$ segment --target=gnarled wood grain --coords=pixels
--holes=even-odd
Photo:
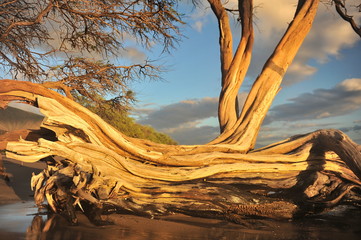
[[[9,142],[6,148],[7,157],[29,162],[45,159],[49,166],[41,173],[33,177],[31,184],[35,191],[35,202],[41,205],[45,198],[55,212],[62,212],[75,222],[74,208],[103,210],[111,208],[116,210],[151,216],[170,214],[177,212],[205,217],[222,218],[238,222],[247,217],[253,216],[277,218],[290,218],[304,214],[309,214],[327,210],[341,203],[360,205],[361,152],[359,146],[338,130],[321,130],[308,134],[296,136],[272,145],[245,153],[236,146],[224,144],[214,144],[191,146],[169,146],[127,137],[110,126],[97,116],[78,104],[54,92],[32,83],[7,80],[1,81],[0,100],[3,104],[11,100],[21,100],[38,107],[45,117],[41,128],[55,132],[55,139],[40,136],[38,139]]]

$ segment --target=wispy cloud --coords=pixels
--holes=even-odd
[[[218,135],[219,131],[218,126],[212,126],[203,123],[207,120],[215,118],[217,116],[218,102],[218,98],[214,98],[206,97],[208,98],[186,100],[179,102],[155,108],[152,105],[135,111],[139,116],[138,122],[146,125],[150,125],[158,130],[168,134],[181,144],[200,144],[208,142]]]
[[[327,63],[331,57],[340,57],[341,50],[354,46],[360,39],[355,33],[346,21],[342,20],[335,10],[329,3],[320,3],[318,12],[311,30],[305,40],[292,64],[291,64],[283,82],[284,86],[292,85],[306,79],[316,73],[318,69],[316,64],[311,65],[311,59],[318,64]],[[255,37],[255,45],[252,58],[252,63],[247,75],[254,80],[259,74],[263,66],[263,64],[270,55],[286,30],[293,18],[297,3],[293,0],[268,1],[262,0],[255,0],[254,7]],[[191,17],[191,24],[193,28],[200,32],[208,24],[216,22],[209,20],[213,17],[209,4],[202,0],[199,8],[196,8]],[[350,0],[346,2],[349,6],[349,14],[354,15],[354,19],[359,22],[361,19],[361,14],[356,11],[351,12],[351,10],[355,10],[355,6],[359,4],[359,0]],[[238,0],[231,0],[227,2],[227,7],[231,8],[237,4]],[[239,32],[239,24],[233,24],[234,30]]]
[[[359,39],[347,22],[346,22],[339,17],[332,6],[325,4],[320,4],[318,13],[315,20],[312,28],[305,40],[292,64],[291,64],[283,82],[285,86],[294,84],[304,80],[318,71],[316,65],[311,65],[309,61],[314,60],[319,64],[325,63],[332,57],[339,57],[342,49],[352,47]],[[273,1],[255,0],[255,11],[256,37],[255,46],[252,64],[248,74],[253,78],[257,77],[262,67],[262,63],[268,58],[277,43],[292,20],[296,5],[294,0]],[[361,14],[358,13],[355,17],[361,19]],[[356,0],[349,1],[351,5]]]
[[[292,135],[315,130],[322,128],[339,128],[346,132],[352,132],[359,131],[360,126],[360,122],[355,121],[352,127],[345,124],[317,121],[323,119],[346,115],[361,110],[361,78],[352,78],[343,81],[331,88],[327,89],[317,89],[309,93],[304,93],[289,100],[288,103],[277,105],[271,108],[261,130],[258,143],[260,145],[270,144],[273,141],[279,141]],[[215,138],[219,133],[218,123],[216,119],[218,106],[218,98],[209,98],[187,100],[155,108],[151,105],[143,109],[139,109],[140,117],[139,122],[143,124],[150,125],[157,129],[170,135],[181,144],[199,144],[207,142]],[[247,94],[243,92],[239,96],[240,105],[242,105],[245,99]],[[212,119],[210,123],[205,123],[207,119]]]
[[[119,60],[129,62],[130,64],[139,63],[143,63],[147,58],[145,51],[139,42],[134,35],[124,32],[122,36],[118,36],[121,40],[123,47],[119,47],[114,53],[115,54],[109,53],[105,54],[100,52],[74,48],[68,41],[63,41],[64,34],[66,30],[64,28],[65,24],[63,19],[57,19],[57,21],[48,21],[44,24],[48,29],[51,37],[48,41],[48,44],[43,43],[35,47],[43,52],[47,52],[55,49],[59,49],[62,51],[56,51],[54,54],[58,60],[62,60],[66,59],[70,56],[75,57],[82,57],[96,60]]]
[[[305,120],[301,122],[274,122],[269,125],[262,125],[259,135],[257,139],[257,147],[261,147],[283,140],[295,135],[302,134],[315,131],[316,129],[334,128],[339,125],[334,122],[321,122],[319,121],[315,122],[310,120],[310,121]]]
[[[217,115],[217,110],[218,98],[205,98],[199,99],[186,100],[161,107],[152,111],[143,119],[139,121],[140,123],[150,125],[158,129],[165,129],[174,128],[187,123],[193,122],[212,117]]]
[[[219,127],[211,126],[182,126],[171,132],[164,131],[171,136],[180,143],[185,144],[191,145],[194,144],[203,144],[208,142],[215,138],[219,135]]]
[[[191,21],[191,27],[196,30],[196,31],[201,33],[203,29],[203,28],[209,21],[209,15],[210,17],[212,11],[211,10],[208,6],[209,6],[209,3],[207,1],[203,0],[200,0],[196,2],[197,7],[192,6],[191,9],[190,19]]]
[[[264,143],[276,140],[280,140],[291,135],[325,127],[351,127],[346,125],[321,122],[321,119],[329,119],[351,113],[360,109],[361,103],[361,92],[358,88],[361,84],[359,78],[348,79],[329,89],[317,89],[311,92],[302,94],[291,99],[287,103],[276,106],[271,109],[260,134],[260,138]],[[320,4],[318,15],[311,31],[289,69],[284,81],[284,85],[290,85],[306,79],[316,73],[319,64],[327,63],[331,57],[340,57],[341,50],[351,47],[358,41],[357,36],[346,22],[339,17],[333,8],[327,5]],[[139,121],[144,124],[148,124],[170,135],[182,144],[195,144],[209,141],[219,133],[217,121],[212,124],[204,124],[205,120],[217,116],[218,98],[205,98],[184,101],[156,108],[147,109]],[[255,0],[255,7],[256,40],[254,50],[253,61],[247,78],[252,79],[257,77],[265,61],[269,56],[291,21],[297,4],[292,0],[273,1]],[[202,7],[195,10],[191,18],[191,24],[196,30],[201,32],[207,24],[216,23],[211,18],[213,17],[207,3],[203,3]],[[246,94],[242,93],[239,98],[241,103],[245,98]],[[237,0],[231,0],[228,4],[233,4]],[[232,26],[239,28],[238,24]],[[271,129],[265,131],[265,127]]]
[[[141,63],[146,61],[147,57],[144,51],[140,50],[139,48],[133,47],[127,47],[119,51],[120,56],[128,60],[129,60],[134,63]]]
[[[202,32],[203,27],[205,23],[204,21],[198,20],[199,21],[195,21],[192,25],[193,28],[198,32]]]
[[[361,78],[353,78],[351,79],[347,79],[341,82],[332,88],[328,89],[317,89],[309,93],[304,93],[296,97],[289,100],[291,102],[274,106],[270,111],[269,117],[274,121],[280,120],[287,121],[295,121],[313,119],[319,119],[339,116],[351,113],[361,108]]]
[[[340,128],[340,130],[346,133],[352,131],[357,132],[361,132],[361,125],[355,125],[351,127]]]
[[[266,118],[260,132],[257,143],[258,146],[263,146],[286,138],[301,133],[305,133],[314,131],[318,129],[331,128],[335,128],[345,132],[356,142],[361,143],[360,133],[361,131],[361,120],[351,121],[344,117],[350,114],[358,114],[361,110],[361,79],[357,78],[347,79],[328,89],[317,89],[309,93],[304,93],[289,100],[288,103],[277,105],[270,109],[269,113]],[[342,121],[339,120],[342,116]]]
[[[138,122],[146,125],[150,125],[158,130],[167,134],[174,138],[177,141],[182,144],[202,144],[210,141],[219,135],[219,129],[217,117],[218,113],[218,97],[205,97],[207,98],[186,100],[163,106],[157,107],[154,105],[143,106],[134,110],[134,112],[138,117]],[[248,94],[242,91],[238,96],[239,106],[242,106]]]

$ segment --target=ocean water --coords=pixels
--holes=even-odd
[[[80,224],[76,226],[70,226],[65,219],[58,215],[49,216],[43,212],[39,212],[32,201],[0,205],[0,240],[11,239],[42,240],[46,239],[63,240],[75,239],[80,240],[90,240],[95,239],[108,240],[119,239],[142,240],[195,239],[253,239],[257,240],[268,239],[326,239],[357,240],[361,239],[361,209],[341,206],[327,214],[288,221],[278,221],[262,219],[248,219],[243,225],[239,225],[219,220],[202,219],[185,216],[173,216],[160,219],[151,219],[129,215],[116,215],[108,216],[108,219],[116,221],[114,225],[100,226],[94,226],[82,214],[78,214]]]

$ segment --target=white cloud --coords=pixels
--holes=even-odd
[[[281,141],[295,135],[309,133],[307,132],[312,132],[318,129],[333,128],[337,128],[338,124],[334,122],[323,122],[317,121],[317,122],[310,120],[311,121],[305,120],[301,122],[274,122],[270,125],[262,126],[258,137],[256,146],[259,147],[265,146],[276,142]]]
[[[218,117],[217,119],[218,111],[218,97],[205,97],[207,98],[185,100],[154,109],[154,105],[150,105],[149,108],[136,109],[134,112],[138,115],[138,122],[142,124],[149,125],[169,135],[181,144],[202,144],[210,141],[219,135]],[[242,92],[238,95],[239,107],[243,106],[247,96],[247,92]]]
[[[340,57],[340,50],[351,47],[360,39],[347,22],[341,19],[335,11],[333,6],[320,4],[318,12],[310,33],[306,38],[297,55],[290,67],[285,77],[283,84],[290,85],[301,81],[314,74],[318,69],[314,66],[310,65],[310,60],[314,60],[321,64],[325,63],[332,57]],[[293,0],[265,1],[263,0],[256,0],[255,3],[255,33],[256,37],[251,67],[248,74],[253,78],[257,77],[262,67],[262,65],[270,55],[289,24],[292,20],[297,2]],[[356,19],[361,19],[361,13],[354,12]]]
[[[341,82],[341,83],[337,85],[337,88],[342,89],[344,89],[346,91],[352,91],[350,92],[357,91],[357,92],[361,91],[361,83],[360,79],[352,78],[353,79],[348,79]]]
[[[324,3],[320,3],[318,12],[311,30],[296,57],[290,67],[286,75],[283,84],[287,86],[302,81],[317,72],[317,67],[310,65],[310,60],[314,60],[321,64],[325,63],[332,57],[340,57],[340,50],[351,47],[360,39],[352,29],[336,12],[333,6]],[[296,0],[281,0],[275,1],[255,0],[254,4],[255,41],[251,67],[247,74],[254,80],[259,74],[265,61],[269,57],[291,21],[292,21],[297,4]],[[206,24],[216,22],[208,20],[214,15],[209,8],[209,4],[202,0],[200,5],[191,16],[192,21],[192,27],[198,31],[202,31]],[[361,20],[361,13],[357,12],[354,8],[349,8],[350,12],[358,22]],[[348,6],[355,6],[359,4],[357,0],[347,0]],[[231,0],[227,2],[229,8],[235,7],[238,1]],[[237,41],[236,36],[239,31],[239,24],[234,24],[236,34],[234,39]]]
[[[214,126],[198,126],[190,125],[188,126],[184,125],[177,128],[171,130],[173,131],[165,131],[165,133],[169,135],[178,142],[182,144],[192,145],[193,144],[203,144],[208,142],[212,140],[218,136],[219,134],[219,128]]]
[[[334,8],[324,4],[320,4],[316,18],[309,34],[306,38],[297,55],[285,80],[286,85],[298,82],[311,75],[316,72],[317,68],[308,65],[309,61],[313,59],[322,64],[327,63],[331,57],[340,57],[340,50],[352,47],[360,39],[352,29],[349,24],[340,18],[335,11]],[[299,68],[299,71],[292,71],[293,65],[304,66],[303,68]],[[314,72],[305,71],[308,69]]]
[[[320,63],[326,63],[332,55],[333,56],[338,57],[342,49],[351,47],[360,39],[357,35],[347,23],[338,16],[333,7],[324,4],[320,4],[318,13],[311,30],[300,50],[295,61],[298,63],[305,64],[311,59],[315,59]]]
[[[129,60],[134,63],[139,63],[139,62],[143,63],[147,58],[146,54],[141,50],[135,47],[126,47],[119,52],[122,57]]]
[[[283,85],[287,86],[290,85],[294,84],[305,79],[307,77],[311,76],[317,72],[317,68],[309,65],[304,62],[295,60],[290,66],[287,72],[287,74],[284,81],[283,80]]]
[[[218,102],[218,98],[211,98],[185,100],[180,102],[167,105],[160,108],[152,111],[145,117],[139,120],[140,123],[150,125],[157,129],[169,129],[178,127],[184,124],[195,122],[212,117],[217,116]]]
[[[278,33],[283,32],[287,28],[288,24],[292,19],[296,6],[295,0],[264,1],[266,0],[257,0],[254,2],[255,10],[255,16],[257,29],[258,29],[262,36],[272,36]]]
[[[215,138],[219,133],[218,123],[216,119],[218,106],[218,98],[213,98],[208,97],[200,99],[194,99],[186,100],[164,106],[157,109],[143,109],[140,111],[142,115],[140,115],[138,122],[142,124],[149,125],[169,135],[181,144],[203,144]],[[210,122],[214,122],[214,126],[210,126]]]
[[[201,32],[202,32],[203,27],[204,25],[204,21],[197,20],[199,21],[195,21],[192,25],[192,26],[196,31]]]
[[[294,98],[289,100],[289,103],[281,104],[274,107],[270,110],[270,116],[273,121],[281,120],[282,121],[296,121],[308,119],[319,119],[339,116],[351,113],[361,108],[361,78],[353,78],[351,79],[346,79],[330,89],[317,89],[310,93],[304,93]]]
[[[279,105],[272,108],[265,122],[282,125],[277,134],[270,132],[261,133],[260,138],[265,142],[273,140],[279,140],[294,134],[291,130],[314,129],[323,125],[318,123],[306,123],[310,121],[334,117],[350,113],[360,109],[361,103],[360,79],[355,78],[346,80],[330,89],[317,89],[310,93],[305,93],[292,99],[288,103]],[[290,68],[284,82],[285,86],[301,81],[317,72],[317,67],[311,63],[316,62],[320,64],[326,63],[332,57],[340,57],[340,50],[353,46],[359,39],[348,24],[339,17],[333,8],[320,4],[319,11],[312,29]],[[151,110],[140,119],[141,123],[150,125],[169,134],[182,144],[189,144],[206,142],[218,135],[218,124],[205,124],[205,119],[217,117],[217,107],[218,101],[215,97],[207,99],[196,99],[179,102]],[[252,65],[249,72],[249,77],[254,79],[259,73],[265,60],[269,57],[279,40],[291,21],[298,1],[290,0],[268,1],[256,0],[255,5],[255,29],[256,39]],[[212,14],[208,4],[204,3],[201,8],[197,8],[192,17],[192,27],[198,31],[202,31],[206,24],[214,23]],[[288,127],[286,132],[281,130],[287,121],[293,121],[293,125]],[[242,93],[239,97],[241,106],[246,95]],[[240,28],[236,24],[231,26]],[[236,1],[232,0],[231,4]]]
[[[200,0],[196,2],[197,7],[195,9],[192,3],[192,5],[190,11],[191,11],[190,16],[191,23],[191,27],[197,31],[198,32],[202,32],[204,26],[209,22],[209,18],[212,14],[212,10],[210,9],[209,4],[207,1],[203,0]]]
[[[330,127],[333,128],[344,128],[348,131],[353,131],[353,133],[361,121],[354,121],[355,128],[345,128],[346,125],[342,123],[325,123],[322,119],[346,115],[361,110],[361,78],[352,78],[343,81],[331,88],[327,89],[317,89],[309,93],[304,93],[289,100],[288,103],[277,105],[271,109],[263,125],[258,139],[257,146],[265,145],[277,141],[281,140],[296,134],[313,131],[320,128]],[[147,108],[140,111],[142,114],[138,122],[152,126],[157,129],[168,134],[181,144],[200,144],[208,142],[216,137],[219,133],[217,118],[218,98],[211,98],[207,98],[186,100],[164,106],[154,109],[154,105],[150,105],[151,109]],[[242,106],[247,94],[243,92],[239,94],[239,98],[240,106]]]

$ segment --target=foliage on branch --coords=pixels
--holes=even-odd
[[[118,104],[113,101],[107,100],[109,101],[101,100],[103,104],[97,104],[99,101],[90,101],[86,98],[78,95],[77,97],[77,101],[90,110],[95,113],[99,116],[106,122],[114,127],[125,135],[130,137],[142,139],[146,139],[156,143],[175,145],[178,143],[172,139],[172,138],[165,134],[157,131],[151,127],[138,124],[133,118],[129,116],[129,109],[125,109],[123,104],[119,105],[124,107],[119,107]],[[130,95],[133,93],[129,93]]]
[[[110,57],[117,59],[122,57],[119,53],[119,49],[125,48],[125,42],[130,38],[148,48],[157,43],[161,44],[166,52],[179,41],[180,36],[179,27],[182,23],[180,14],[175,10],[176,0],[104,0],[94,1],[82,0],[78,1],[62,0],[5,0],[0,5],[0,59],[4,70],[16,78],[39,82],[43,82],[50,78],[57,83],[45,85],[60,90],[70,97],[72,90],[89,98],[94,98],[94,90],[98,94],[118,92],[120,90],[127,92],[126,84],[128,80],[137,79],[141,77],[157,78],[159,67],[153,66],[150,62],[140,63],[129,66],[118,66],[114,64],[97,60]],[[63,65],[54,68],[54,62],[60,59],[64,61]],[[92,59],[79,58],[79,54],[87,56],[99,56]]]
[[[253,44],[253,0],[238,0],[239,19],[242,31],[237,50],[233,51],[233,37],[227,11],[222,0],[207,0],[218,21],[222,80],[222,88],[220,96],[219,116],[222,134],[207,145],[177,146],[159,144],[148,141],[131,138],[117,131],[101,119],[98,114],[109,122],[124,113],[111,106],[117,101],[110,101],[98,106],[85,95],[79,97],[83,104],[97,113],[97,115],[73,101],[34,83],[4,80],[0,89],[0,106],[6,106],[10,101],[19,100],[37,106],[46,117],[41,125],[45,130],[55,133],[53,139],[41,136],[37,139],[21,140],[7,144],[6,153],[8,157],[28,162],[32,162],[47,158],[48,168],[32,178],[32,186],[35,190],[34,199],[37,204],[41,204],[46,200],[52,210],[65,215],[72,223],[76,223],[76,207],[88,206],[84,212],[104,212],[108,209],[152,217],[176,213],[229,220],[241,224],[250,218],[262,218],[287,219],[329,211],[341,203],[359,207],[361,202],[361,156],[360,147],[340,131],[331,129],[295,136],[259,149],[254,149],[260,127],[282,83],[283,77],[311,28],[317,12],[319,0],[299,0],[293,19],[274,51],[269,57],[250,90],[241,113],[237,112],[237,96],[250,64]],[[106,63],[99,63],[100,69],[78,57],[70,66],[53,69],[63,78],[76,73],[71,70],[74,65],[80,70],[76,72],[80,77],[74,82],[91,93],[91,85],[83,85],[82,79],[87,77],[89,72],[96,75],[104,68],[116,76],[116,72],[107,68]],[[87,35],[80,39],[75,34],[69,45],[77,48],[78,40],[87,42]],[[66,2],[66,9],[59,6],[61,10],[70,9],[79,3]],[[70,11],[67,16],[82,17],[75,11]],[[82,94],[80,90],[72,88],[69,93]],[[104,77],[100,74],[94,82],[99,84]],[[131,5],[130,8],[139,9],[139,5]],[[90,10],[92,18],[98,16]],[[93,221],[99,223],[98,219],[93,216]],[[141,23],[146,23],[146,19],[141,19]],[[108,26],[107,30],[114,31]],[[57,159],[51,156],[62,157]]]
[[[73,100],[77,95],[81,95],[89,100],[93,101],[97,104],[104,104],[104,97],[98,97],[101,96],[111,95],[116,96],[107,101],[114,103],[112,107],[119,108],[124,108],[136,99],[129,87],[129,82],[135,79],[141,79],[145,78],[152,79],[157,79],[161,76],[158,75],[161,69],[153,65],[146,63],[144,65],[138,64],[127,66],[117,66],[111,63],[106,63],[102,61],[95,62],[90,59],[78,57],[80,58],[69,58],[67,62],[60,66],[56,66],[51,69],[53,81],[47,81],[43,83],[44,86],[50,88],[59,90]]]

